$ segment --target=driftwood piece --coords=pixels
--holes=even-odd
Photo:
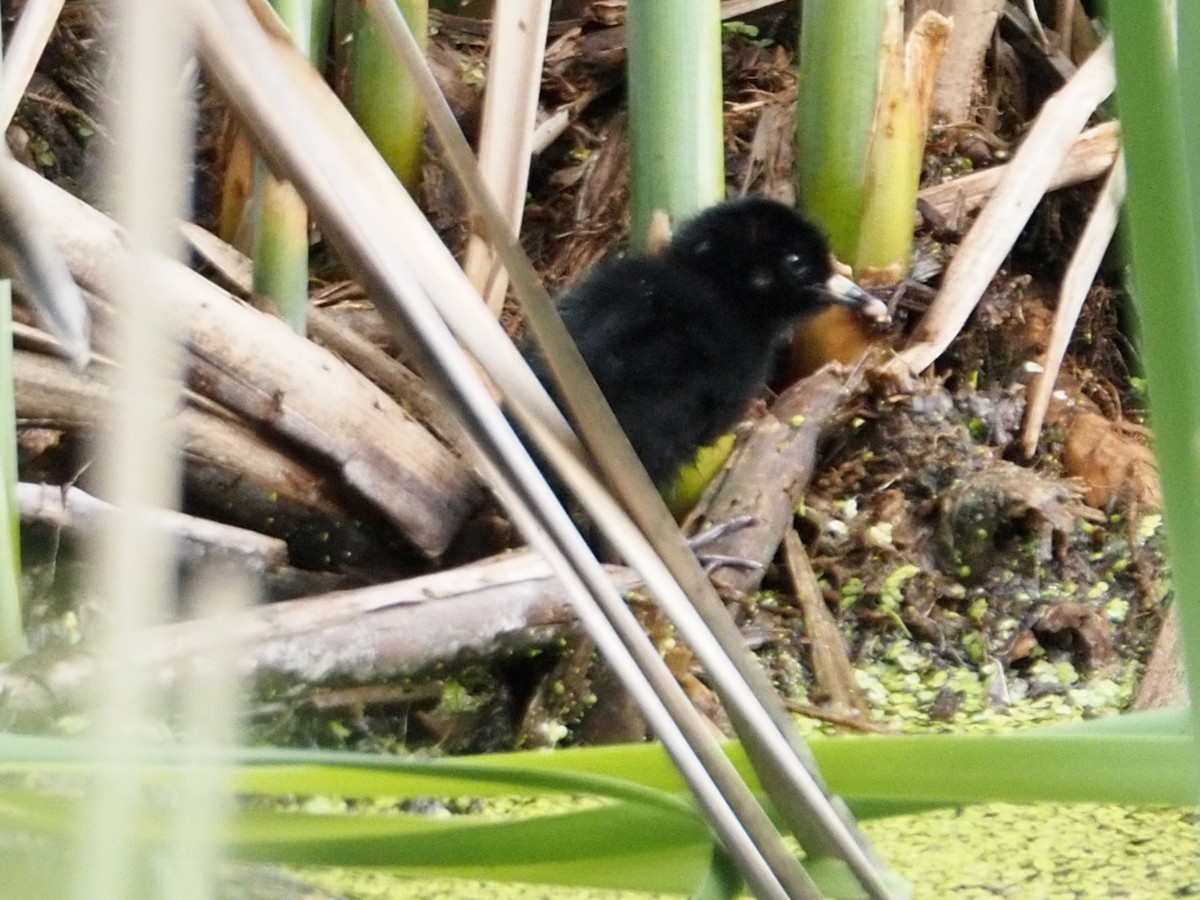
[[[147,666],[158,684],[170,689],[214,651],[236,645],[239,676],[254,684],[269,683],[276,692],[290,685],[309,687],[403,679],[444,667],[549,644],[576,625],[559,583],[541,556],[519,551],[456,569],[406,581],[243,610],[225,617],[216,629],[210,619],[151,627],[139,645],[143,651],[137,659],[121,659],[118,664]],[[35,712],[82,703],[100,663],[84,654],[54,661],[37,673],[36,660],[24,660],[20,668],[0,667],[0,692],[7,712]],[[630,569],[608,567],[615,584],[623,592],[638,582]]]
[[[1015,3],[1009,1],[1005,6],[1001,23],[1001,32],[1016,52],[1064,83],[1077,72],[1077,66],[1062,48],[1049,40],[1041,23],[1035,21]]]
[[[200,409],[181,404],[177,414],[184,460],[185,489],[196,506],[230,524],[289,541],[292,561],[313,568],[343,568],[396,555],[392,543],[361,520],[373,510],[326,471],[293,457],[220,410]],[[69,434],[88,433],[102,422],[111,392],[104,378],[88,377],[58,359],[18,349],[13,357],[18,418],[33,427],[59,429]]]
[[[319,309],[309,309],[309,330],[312,338],[345,360],[400,402],[416,419],[429,427],[439,438],[465,456],[467,452],[468,442],[460,424],[447,407],[418,375],[364,337],[337,317]]]
[[[710,577],[719,594],[728,599],[741,598],[759,588],[765,569],[792,523],[796,504],[801,500],[812,474],[817,441],[842,402],[845,388],[842,377],[827,367],[788,389],[754,427],[702,512],[705,519],[718,523],[749,515],[754,522],[720,537],[705,546],[705,552],[718,556],[731,556],[760,563],[765,568],[723,567]]]
[[[461,455],[466,456],[467,442],[461,427],[447,407],[418,375],[366,337],[360,331],[391,335],[382,318],[372,305],[364,303],[356,324],[347,324],[340,315],[310,305],[308,312],[308,329],[310,338],[338,355],[394,398],[419,421]],[[192,223],[182,222],[179,229],[189,245],[217,270],[239,296],[248,297],[252,292],[252,262],[245,255],[210,232]],[[370,325],[362,328],[363,319]]]
[[[826,604],[806,550],[794,529],[789,529],[784,536],[784,556],[798,605],[802,611],[804,624],[810,650],[815,685],[818,690],[827,694],[833,712],[860,719],[864,722],[869,721],[870,707],[862,688],[858,685],[852,663],[836,619]]]
[[[257,572],[264,573],[286,566],[288,558],[284,541],[252,531],[195,517],[171,510],[159,510],[152,513],[156,525],[173,537],[177,556],[185,563],[197,563],[208,559],[221,558]],[[80,534],[88,534],[103,526],[115,509],[109,504],[75,487],[18,483],[16,495],[22,521],[39,523]]]
[[[151,513],[152,523],[170,538],[181,581],[186,581],[205,572],[213,562],[246,573],[256,580],[260,595],[266,601],[286,600],[356,586],[352,578],[334,573],[301,570],[290,566],[288,549],[284,541],[246,529],[169,510],[158,510]],[[70,547],[84,547],[108,522],[114,510],[111,505],[75,487],[41,484],[18,483],[16,496],[23,528],[22,539],[30,538],[34,566],[38,557],[39,528],[54,536],[52,548],[55,566],[60,562],[59,554],[72,554]],[[73,540],[69,546],[59,545],[58,536],[67,536]]]
[[[337,466],[346,482],[371,501],[426,555],[436,556],[445,550],[479,497],[480,489],[468,469],[389,397],[336,356],[291,332],[282,322],[235,301],[227,293],[180,264],[159,259],[148,261],[146,276],[154,278],[178,313],[189,358],[192,386],[243,415],[307,447]],[[19,165],[29,194],[36,200],[77,281],[103,297],[118,292],[127,252],[119,228],[110,219]]]
[[[947,50],[938,71],[932,99],[932,115],[935,120],[950,123],[971,121],[972,105],[979,96],[984,57],[991,42],[996,23],[1004,4],[1004,0],[932,0],[926,3],[906,4],[906,15],[918,17],[923,9],[932,9],[952,18],[954,25]]]
[[[905,346],[886,366],[888,373],[902,380],[931,366],[961,331],[1039,201],[1054,180],[1055,175],[1095,109],[1112,93],[1116,82],[1110,37],[1063,88],[1047,99],[1006,170],[1006,175],[983,211],[979,214],[944,274],[941,288]]]
[[[1118,122],[1106,122],[1084,131],[1075,141],[1050,181],[1047,192],[1099,178],[1111,169],[1120,147]],[[919,203],[928,206],[943,217],[949,217],[960,209],[964,213],[970,213],[981,207],[988,199],[1008,170],[1009,164],[996,166],[922,189],[918,195]]]
[[[1134,708],[1140,710],[1185,706],[1190,701],[1180,639],[1177,607],[1172,607],[1163,621],[1139,689]]]

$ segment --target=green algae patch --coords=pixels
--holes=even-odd
[[[997,898],[1134,898],[1143,899],[1200,896],[1200,816],[1195,809],[1140,808],[1083,804],[1072,806],[993,804],[864,822],[867,835],[898,873],[914,881],[918,899],[993,900]]]

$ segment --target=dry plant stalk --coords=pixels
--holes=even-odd
[[[907,346],[886,366],[893,375],[902,379],[919,372],[933,363],[961,330],[1037,204],[1044,195],[1067,152],[1096,106],[1111,94],[1116,84],[1111,41],[1104,43],[1066,86],[1047,100],[1005,174],[1004,179],[962,243],[945,274],[941,290],[925,314]]]
[[[533,146],[533,141],[551,4],[548,0],[497,0],[493,13],[493,24],[479,150],[479,163],[482,174],[514,234],[520,231]],[[494,314],[499,315],[508,283],[507,273],[485,239],[477,233],[471,236],[462,267]]]
[[[296,335],[281,321],[248,308],[182,264],[160,260],[157,270],[177,309],[189,355],[190,378],[197,389],[250,420],[275,431],[333,463],[346,483],[379,508],[422,552],[435,557],[445,550],[481,494],[471,472],[389,397],[330,352]],[[41,210],[77,281],[100,296],[111,296],[118,288],[119,263],[129,255],[120,231],[110,219],[14,162],[14,169]]]

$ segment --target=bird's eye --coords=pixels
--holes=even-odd
[[[803,273],[808,267],[803,258],[799,254],[791,253],[784,256],[784,264],[786,268],[795,273]]]

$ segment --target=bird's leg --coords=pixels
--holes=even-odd
[[[763,570],[764,566],[760,562],[746,558],[721,554],[708,554],[701,552],[703,547],[728,534],[754,524],[756,520],[752,515],[741,515],[709,527],[688,539],[688,543],[707,574],[711,574],[719,568],[727,566],[753,570]]]
[[[697,550],[730,533],[737,531],[754,524],[756,520],[754,516],[745,514],[711,526],[699,532],[688,539],[689,544],[693,550]]]

